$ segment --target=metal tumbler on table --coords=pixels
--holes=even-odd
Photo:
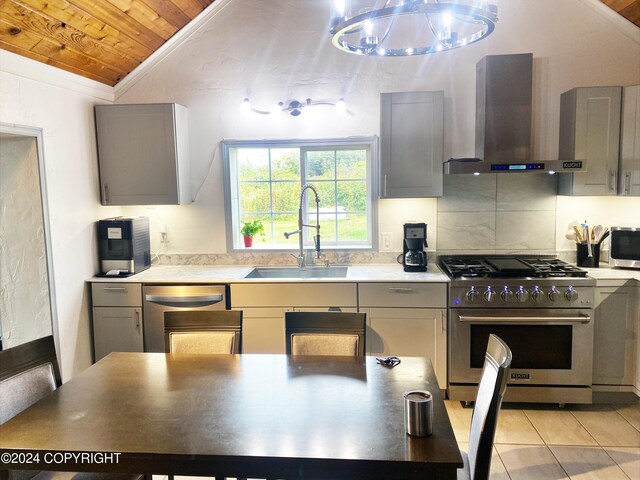
[[[421,437],[430,436],[433,431],[433,407],[432,396],[430,392],[423,390],[413,390],[404,393],[404,420],[406,433],[412,436]]]

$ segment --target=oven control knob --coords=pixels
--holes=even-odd
[[[490,303],[494,301],[496,298],[496,292],[489,286],[485,292],[484,295],[485,300]]]
[[[543,293],[538,286],[535,286],[532,291],[531,294],[531,296],[534,302],[539,302],[542,297],[543,297]]]
[[[513,293],[509,288],[508,286],[505,286],[500,294],[501,297],[504,302],[508,302],[512,299],[513,295]]]
[[[567,301],[572,302],[578,299],[578,292],[576,292],[572,286],[569,286],[567,290],[564,295],[567,300]]]
[[[523,303],[527,301],[529,298],[529,292],[523,287],[521,285],[516,293],[516,297],[519,301]]]
[[[467,293],[466,296],[469,301],[469,302],[474,303],[478,301],[480,295],[476,288],[472,286]]]
[[[549,291],[548,296],[551,301],[556,301],[559,294],[559,293],[558,289],[554,286],[552,286]]]

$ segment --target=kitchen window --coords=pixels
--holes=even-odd
[[[261,220],[265,232],[254,237],[252,249],[297,249],[299,240],[296,234],[286,239],[284,233],[298,229],[298,210],[300,190],[305,183],[310,183],[318,190],[321,245],[322,249],[373,248],[375,235],[374,206],[377,195],[373,174],[376,170],[373,165],[377,160],[377,140],[374,136],[346,139],[287,141],[227,141],[222,144],[225,172],[227,239],[233,250],[245,249],[241,232],[242,222]],[[316,225],[316,206],[314,194],[309,188],[306,193],[303,208],[303,220],[305,224]],[[315,229],[304,227],[304,247],[312,248]]]

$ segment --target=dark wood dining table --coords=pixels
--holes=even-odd
[[[112,353],[0,427],[0,469],[17,469],[297,479],[454,479],[462,460],[433,370],[428,358],[406,357],[394,369],[379,365],[374,357],[331,357],[272,355],[205,355],[142,353]],[[416,389],[429,390],[433,396],[433,435],[420,438],[405,435],[403,392]]]

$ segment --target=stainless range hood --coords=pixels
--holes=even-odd
[[[453,158],[444,163],[444,174],[467,174],[532,172],[545,173],[586,171],[586,162],[581,160],[548,160],[540,161],[531,159],[533,53],[524,54],[496,55],[484,57],[476,66],[476,158]]]

